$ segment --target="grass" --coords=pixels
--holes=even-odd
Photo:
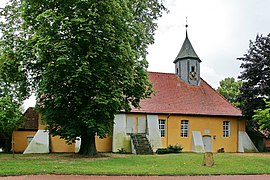
[[[233,175],[238,174],[270,174],[270,153],[243,154],[229,153],[214,154],[215,165],[212,167],[208,167],[202,166],[203,154],[191,153],[170,154],[164,155],[137,155],[127,154],[123,155],[117,154],[103,154],[104,156],[100,158],[83,158],[75,157],[71,154],[50,154],[28,155],[16,154],[14,159],[11,154],[6,154],[0,153],[0,176],[13,175],[42,174],[49,174],[100,175],[212,175],[229,174]]]

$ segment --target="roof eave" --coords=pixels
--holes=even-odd
[[[220,116],[225,117],[243,117],[243,115],[241,114],[210,114],[204,113],[206,114],[201,113],[195,114],[186,113],[174,112],[159,112],[143,111],[131,111],[126,113],[142,114],[157,114],[155,115],[159,114],[163,115],[165,114],[176,115],[180,115],[195,116],[215,116],[215,117],[219,116],[222,117]]]
[[[202,62],[198,57],[194,57],[189,56],[185,57],[178,57],[172,62],[175,63],[178,61],[188,59],[194,59],[199,61],[199,63]]]

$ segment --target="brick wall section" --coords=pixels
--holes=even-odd
[[[23,125],[18,129],[30,129],[28,130],[32,129],[35,130],[33,129],[37,130],[38,128],[38,117],[39,115],[37,111],[35,111],[33,107],[29,107],[24,114],[25,119]]]

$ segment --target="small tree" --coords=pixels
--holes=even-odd
[[[231,103],[235,106],[239,107],[240,106],[240,102],[238,101],[238,97],[240,93],[240,88],[242,84],[242,82],[240,81],[234,81],[236,80],[232,77],[228,77],[223,80],[219,82],[220,86],[221,87],[218,87],[217,91],[222,95]]]
[[[255,113],[252,118],[253,118],[254,121],[258,122],[260,130],[270,130],[270,101],[265,99],[264,100],[264,101],[266,105],[265,104],[265,109],[258,109],[254,111]]]

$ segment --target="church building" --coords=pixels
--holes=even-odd
[[[117,152],[121,151],[130,152],[137,154],[151,154],[159,148],[165,148],[171,145],[178,145],[182,147],[184,152],[216,152],[220,151],[231,152],[241,152],[256,151],[255,147],[248,136],[245,131],[245,121],[242,117],[241,111],[230,103],[206,82],[200,76],[200,65],[201,61],[193,48],[186,31],[186,36],[183,44],[179,52],[173,61],[175,68],[175,73],[148,72],[148,76],[153,85],[154,94],[150,98],[142,100],[139,109],[133,108],[129,113],[123,112],[115,115],[113,133],[110,137],[103,139],[96,137],[96,144],[98,152]],[[39,120],[39,129],[23,153],[73,152],[77,152],[80,146],[80,142],[68,146],[64,141],[58,137],[49,137],[49,133],[44,131],[45,125]]]
[[[186,37],[182,46],[178,54],[173,62],[175,66],[175,73],[170,73],[148,72],[149,80],[153,83],[153,87],[155,94],[148,99],[142,100],[140,104],[142,108],[136,109],[132,109],[130,113],[122,113],[115,116],[115,123],[112,144],[112,151],[115,152],[122,148],[136,153],[136,144],[134,144],[139,137],[134,137],[137,133],[141,134],[145,134],[153,151],[159,148],[164,148],[170,145],[179,145],[183,147],[183,151],[192,152],[215,152],[219,151],[232,152],[242,152],[254,149],[253,145],[245,131],[245,121],[242,117],[241,111],[230,103],[200,77],[200,65],[201,61],[193,48],[186,31]]]

